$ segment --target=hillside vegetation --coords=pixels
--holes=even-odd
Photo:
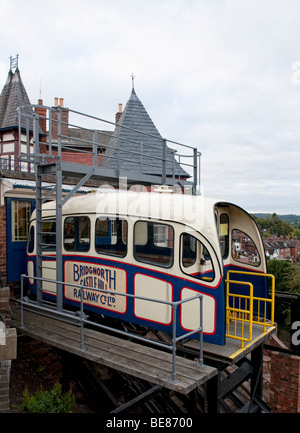
[[[279,236],[284,235],[282,236],[297,237],[300,241],[300,216],[294,215],[278,215],[275,213],[271,214],[253,214],[253,215],[260,229],[261,233],[263,237],[268,237],[271,235],[276,234]]]

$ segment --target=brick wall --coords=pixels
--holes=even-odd
[[[1,361],[0,359],[0,414],[9,412],[10,408],[9,392],[10,378],[11,360],[5,360]]]
[[[0,206],[0,281],[2,281],[2,285],[5,285],[6,281],[6,210],[5,206]],[[1,288],[1,283],[0,286]]]
[[[270,390],[270,401],[269,403],[273,412],[282,413],[300,413],[300,356],[277,352],[271,352],[271,367]]]
[[[16,359],[17,353],[17,343],[16,328],[10,328],[10,313],[9,298],[10,292],[8,287],[4,287],[0,289],[0,313],[5,320],[6,328],[6,341],[4,345],[0,345],[0,414],[9,412],[10,408],[10,400],[9,396],[10,384],[10,377],[11,365],[12,359]]]

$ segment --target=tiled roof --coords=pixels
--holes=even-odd
[[[156,175],[160,176],[162,173],[163,139],[154,124],[140,100],[137,96],[133,88],[131,95],[121,116],[106,150],[101,160],[100,167],[117,169],[117,157],[119,151],[120,165],[120,169],[130,172],[135,171],[149,175]],[[184,170],[176,160],[171,149],[167,147],[167,161],[166,176],[179,176],[187,178],[191,176]],[[121,129],[118,125],[123,126]]]
[[[18,115],[17,108],[18,106],[31,104],[24,86],[22,82],[19,69],[15,69],[17,70],[13,73],[11,69],[8,74],[7,80],[2,90],[0,97],[0,129],[14,128],[18,128]],[[25,118],[22,122],[21,126],[25,128]],[[29,112],[32,116],[32,108],[28,108]]]

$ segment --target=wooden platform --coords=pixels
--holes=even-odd
[[[203,348],[204,358],[209,359],[215,360],[229,364],[233,364],[236,363],[260,345],[274,333],[276,332],[276,326],[267,327],[266,332],[263,332],[263,329],[261,325],[253,324],[252,333],[252,340],[248,342],[245,342],[245,346],[241,349],[241,341],[227,337],[226,340],[226,344],[223,346],[207,343],[203,343]],[[198,350],[199,342],[190,340],[184,344],[184,347],[187,347],[191,349]]]
[[[24,328],[20,328],[20,305],[12,305],[12,321],[11,326],[16,328],[21,333],[68,352],[147,381],[151,383],[187,395],[198,386],[206,382],[217,374],[217,370],[209,366],[199,366],[196,361],[176,356],[176,377],[179,382],[172,382],[172,355],[163,351],[97,331],[89,329],[84,329],[84,350],[80,350],[80,328],[73,324],[30,311],[24,311]]]

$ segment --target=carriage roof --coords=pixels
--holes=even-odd
[[[153,192],[136,192],[116,190],[108,192],[102,192],[90,193],[84,196],[75,196],[69,199],[63,206],[63,215],[95,214],[99,216],[114,216],[152,219],[167,223],[182,223],[192,229],[200,232],[214,244],[218,242],[218,237],[216,227],[214,210],[216,205],[229,205],[245,215],[247,213],[233,204],[222,202],[214,198],[194,195]],[[43,217],[53,217],[55,213],[53,201],[43,204]],[[31,217],[35,220],[35,211]]]
[[[206,224],[214,223],[214,206],[221,202],[217,199],[201,196],[196,196],[184,194],[163,193],[149,192],[136,192],[115,190],[112,192],[91,193],[84,196],[76,196],[69,199],[63,206],[63,215],[81,214],[114,215],[143,218],[156,219],[173,222],[179,222],[193,226],[197,229],[200,223],[205,220]],[[43,204],[43,217],[49,217],[55,215],[53,201]]]

